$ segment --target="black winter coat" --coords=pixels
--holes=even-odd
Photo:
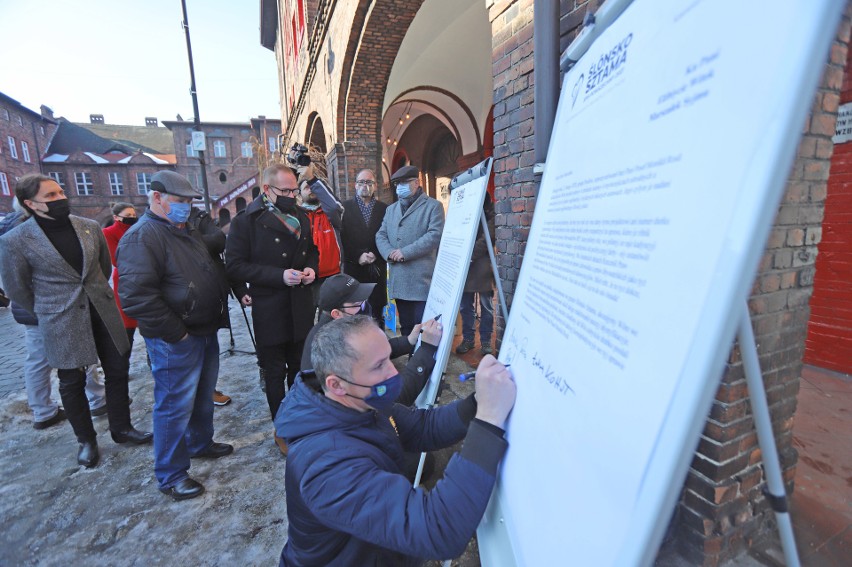
[[[343,203],[344,211],[341,235],[344,260],[343,265],[344,273],[350,275],[362,283],[377,283],[369,299],[374,311],[387,303],[386,279],[387,275],[387,265],[377,248],[375,238],[376,234],[380,228],[388,205],[381,201],[376,200],[369,222],[365,223],[362,213],[356,200],[357,196]],[[359,265],[360,254],[371,251],[376,256],[376,261],[370,265]]]
[[[480,221],[472,252],[468,274],[464,288],[464,292],[491,292],[494,284],[493,272],[487,245]],[[485,214],[491,240],[493,246],[495,236],[495,214],[493,205],[488,194],[486,194],[483,209]]]
[[[287,269],[303,270],[308,267],[318,271],[319,253],[313,242],[309,220],[304,213],[295,208],[288,212],[301,220],[301,233],[298,241],[272,212],[265,210],[261,194],[240,214],[232,219],[226,246],[226,269],[229,280],[246,282],[249,286],[249,293],[252,298],[252,315],[255,337],[258,345],[265,346],[304,340],[313,325],[315,310],[311,288],[306,286],[287,287],[282,276]]]
[[[116,253],[121,305],[127,315],[137,320],[142,337],[160,338],[168,342],[177,342],[187,333],[194,335],[208,335],[227,325],[227,288],[217,271],[216,267],[197,231],[188,226],[184,229],[180,229],[148,210],[136,225],[132,226],[121,239]]]

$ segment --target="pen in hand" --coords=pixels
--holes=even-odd
[[[459,380],[461,381],[474,380],[475,378],[476,371],[472,371],[465,373],[459,374]],[[508,368],[509,368],[511,364],[507,364],[503,367]]]
[[[440,320],[442,314],[438,314],[438,315],[434,317],[434,321],[436,321],[436,322]],[[419,332],[421,334],[423,333],[423,329],[421,328]]]

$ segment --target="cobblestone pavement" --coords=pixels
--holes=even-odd
[[[24,327],[14,321],[10,308],[0,308],[0,400],[13,392],[24,391],[23,366],[26,353],[24,338]]]
[[[94,419],[102,461],[92,470],[76,465],[77,444],[67,421],[39,432],[33,429],[20,369],[23,355],[23,328],[14,322],[8,309],[0,309],[0,358],[3,362],[3,393],[0,399],[0,465],[5,475],[0,491],[0,565],[92,565],[96,566],[201,565],[275,565],[286,538],[287,522],[284,487],[285,462],[272,439],[273,430],[264,394],[261,390],[253,350],[240,309],[232,301],[231,318],[234,326],[235,350],[229,354],[230,340],[227,330],[219,333],[221,351],[219,388],[234,399],[230,405],[215,408],[215,440],[234,444],[235,453],[219,460],[193,460],[190,475],[203,483],[208,491],[201,498],[175,503],[157,491],[151,446],[116,445],[109,439],[107,417]],[[129,385],[132,421],[140,429],[151,430],[153,382],[145,361],[144,342],[137,336],[132,354]],[[463,556],[452,561],[454,567],[476,567],[480,563],[474,538]],[[446,402],[468,394],[473,385],[453,380],[441,397]],[[441,474],[452,450],[437,453],[431,485]],[[465,362],[452,357],[446,372],[451,375],[471,370]],[[57,377],[53,377],[53,398],[59,401]]]

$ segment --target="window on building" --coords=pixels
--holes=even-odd
[[[214,153],[214,157],[222,158],[227,157],[226,149],[226,145],[224,141],[220,140],[216,140],[213,144]]]
[[[187,143],[186,146],[186,153],[187,157],[197,157],[199,156],[199,152],[194,149],[193,148],[191,143]]]
[[[152,173],[137,173],[136,177],[138,193],[141,195],[147,195],[150,190],[151,181]]]
[[[30,163],[31,161],[27,142],[22,140],[21,142],[21,146],[23,159],[25,162]]]
[[[123,186],[122,174],[115,172],[108,173],[110,186],[111,195],[124,195]]]
[[[17,148],[15,138],[11,136],[8,136],[7,139],[9,146],[10,152],[10,156],[14,159],[18,159]]]
[[[43,137],[45,135],[45,131],[44,126],[40,126],[40,132]]]
[[[7,176],[4,172],[0,172],[0,191],[2,191],[2,195],[7,196],[11,194]]]
[[[53,171],[55,172],[48,172],[47,175],[56,181],[56,183],[61,186],[60,187],[64,189],[65,188],[64,179],[62,173]]]
[[[19,126],[23,126],[23,123],[22,118],[20,115],[16,115],[16,122],[17,122]]]
[[[268,137],[268,143],[269,151],[273,153],[277,150],[277,138],[273,136],[269,136],[271,137]]]
[[[241,149],[242,157],[249,158],[253,158],[252,144],[249,142],[241,142]]]
[[[198,189],[202,189],[202,179],[201,174],[194,172],[185,174],[187,179],[194,188]]]
[[[2,114],[5,120],[10,120],[10,115],[8,110],[4,108],[2,110]]]
[[[90,173],[86,172],[75,172],[75,178],[77,194],[81,196],[89,196],[94,194],[92,179]]]

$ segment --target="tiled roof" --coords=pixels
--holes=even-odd
[[[168,128],[154,127],[73,123],[60,117],[58,130],[48,149],[48,153],[72,154],[76,151],[84,151],[102,155],[114,149],[127,155],[139,151],[155,154],[174,154],[174,145],[172,132]]]

